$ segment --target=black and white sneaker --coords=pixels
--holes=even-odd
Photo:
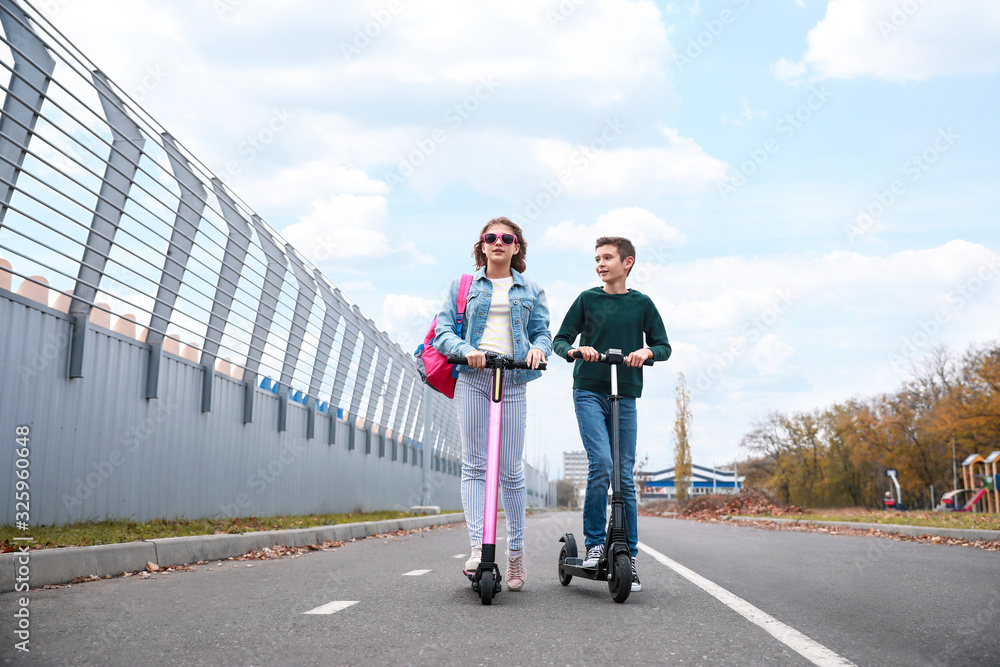
[[[598,563],[604,553],[604,544],[599,544],[590,548],[585,559],[582,564],[583,567],[595,567]]]
[[[632,573],[632,577],[631,592],[640,592],[642,589],[641,583],[638,576],[636,568],[636,564],[637,560],[635,556],[631,558]]]

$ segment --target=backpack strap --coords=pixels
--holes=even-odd
[[[464,313],[466,309],[468,296],[473,278],[472,274],[463,274],[460,281],[457,297],[457,309],[456,324],[457,334],[463,338]]]

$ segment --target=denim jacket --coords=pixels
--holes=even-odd
[[[475,272],[469,292],[464,320],[464,335],[461,339],[456,333],[457,299],[459,280],[453,282],[449,291],[449,297],[438,315],[433,346],[444,355],[462,356],[477,350],[484,332],[492,295],[492,282],[485,277],[485,267]],[[546,296],[543,289],[512,268],[513,282],[509,294],[515,360],[524,361],[530,348],[539,348],[548,359],[552,352],[552,335],[549,329],[550,319]],[[517,369],[506,373],[512,373],[514,383],[522,384],[540,377],[542,371]],[[476,372],[466,366],[457,366],[461,372]]]

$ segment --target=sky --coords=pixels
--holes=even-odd
[[[682,372],[692,393],[691,447],[695,464],[723,466],[747,455],[739,439],[770,411],[810,410],[895,389],[929,350],[941,344],[954,351],[999,339],[1000,193],[996,110],[1000,104],[1000,5],[993,0],[687,0],[511,0],[506,3],[266,0],[164,1],[40,0],[33,3],[102,70],[406,349],[416,348],[453,279],[474,269],[470,253],[482,224],[502,214],[522,225],[527,243],[527,273],[547,292],[554,333],[577,293],[600,283],[593,269],[593,241],[602,234],[624,235],[636,242],[638,258],[628,285],[651,296],[662,316],[674,350],[670,361],[647,370],[639,411],[638,457],[650,471],[673,466],[675,387]],[[545,376],[529,385],[526,460],[558,477],[564,451],[581,449],[571,400],[571,365],[554,358]]]

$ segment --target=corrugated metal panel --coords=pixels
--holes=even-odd
[[[363,432],[358,431],[358,449],[347,451],[348,425],[337,420],[336,445],[327,445],[330,416],[318,413],[316,438],[306,439],[306,408],[294,403],[289,405],[287,432],[277,432],[277,395],[255,389],[254,422],[242,423],[243,384],[216,373],[213,410],[203,414],[200,409],[202,366],[165,354],[160,377],[160,399],[142,398],[149,349],[142,343],[93,327],[88,331],[83,378],[67,380],[67,361],[70,324],[66,317],[26,305],[8,293],[0,296],[0,437],[13,435],[16,424],[31,425],[31,523],[62,523],[108,517],[128,517],[141,521],[170,516],[269,515],[405,508],[420,502],[422,469],[363,450]],[[0,446],[0,504],[7,516],[13,516],[14,448]],[[459,477],[447,476],[433,487],[434,501],[454,510],[460,508]]]

